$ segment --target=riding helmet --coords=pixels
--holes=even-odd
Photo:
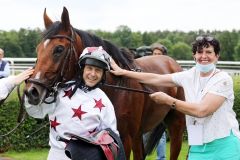
[[[100,47],[88,47],[84,49],[79,59],[79,65],[81,69],[85,64],[95,66],[101,68],[105,70],[110,70],[110,57],[108,53],[101,47],[103,46],[98,46]]]

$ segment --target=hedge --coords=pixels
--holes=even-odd
[[[234,94],[235,98],[234,103],[234,108],[233,106],[235,113],[236,111],[236,116],[238,120],[239,124],[240,122],[240,76],[235,76],[233,77],[234,83]]]
[[[8,150],[22,151],[27,150],[31,148],[44,148],[48,147],[49,133],[49,125],[48,125],[39,131],[35,133],[33,133],[46,124],[48,124],[48,122],[47,118],[43,120],[34,119],[28,116],[24,122],[16,131],[11,134],[7,136],[3,137],[0,136],[0,152],[4,152]],[[5,133],[17,125],[17,119],[19,108],[19,103],[16,97],[16,93],[13,93],[8,100],[8,101],[3,104],[0,108],[0,135],[4,134]],[[234,108],[238,120],[240,123],[240,76],[235,76],[234,78],[233,76],[234,84],[234,91],[235,97]],[[31,134],[30,139],[26,137]]]
[[[13,132],[7,136],[2,137],[1,135],[5,134],[6,133],[12,129],[17,125],[17,118],[19,109],[19,105],[17,101],[15,100],[11,100],[7,102],[6,102],[1,106],[0,111],[0,153],[3,152],[10,150],[21,151],[27,150],[33,148],[44,148],[48,147],[49,134],[49,125],[48,125],[42,129],[35,133],[34,132],[36,131],[44,125],[49,123],[47,119],[42,120],[38,120],[30,117],[28,115],[23,124],[21,125]]]

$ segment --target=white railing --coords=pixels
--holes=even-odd
[[[30,67],[33,67],[35,62],[36,62],[36,58],[5,58],[3,59],[9,61],[10,64],[11,74],[16,74],[16,73],[24,70]],[[217,67],[220,69],[227,71],[230,75],[240,75],[240,61],[218,61]],[[178,63],[185,69],[191,68],[191,67],[195,65],[195,62],[190,60],[177,60]]]
[[[4,60],[8,61],[10,65],[11,74],[14,75],[19,72],[31,67],[33,67],[36,60],[36,58],[4,58]]]

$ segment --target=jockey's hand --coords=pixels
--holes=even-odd
[[[34,69],[28,69],[24,71],[13,77],[13,81],[14,85],[18,85],[22,82],[30,77],[33,73]]]
[[[110,63],[112,70],[110,70],[110,72],[117,76],[119,76],[123,75],[125,70],[119,67],[111,57]]]

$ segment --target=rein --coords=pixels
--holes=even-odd
[[[21,97],[20,92],[20,85],[18,85],[17,88],[18,97],[20,104],[20,109],[17,122],[18,122],[16,126],[7,132],[3,134],[0,134],[0,137],[5,137],[13,133],[25,120],[27,115],[25,111],[23,106],[24,100],[24,93]],[[13,90],[14,89],[12,89],[6,98],[0,102],[0,104],[1,106],[8,97]]]
[[[117,89],[125,90],[135,92],[147,94],[152,94],[153,92],[145,90],[141,90],[132,88],[129,88],[121,86],[108,84],[104,83],[106,84],[103,84],[103,86],[109,87]]]

